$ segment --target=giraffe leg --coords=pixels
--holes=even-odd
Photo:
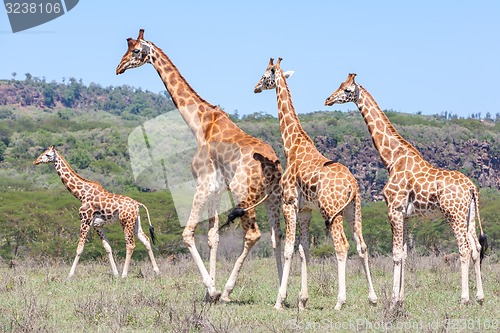
[[[95,227],[95,229],[99,236],[102,242],[104,248],[108,256],[111,267],[113,274],[116,278],[119,274],[113,256],[112,250],[107,238],[103,227]]]
[[[209,195],[209,187],[211,183],[205,180],[198,178],[198,185],[193,200],[192,208],[186,225],[182,234],[184,243],[190,252],[196,265],[198,268],[202,278],[202,281],[206,288],[211,301],[219,300],[220,294],[216,289],[214,280],[211,277],[205,266],[201,257],[196,247],[194,236],[195,230],[201,218],[201,212],[204,207]]]
[[[394,308],[403,304],[403,300],[401,296],[402,285],[404,282],[404,265],[405,261],[404,259],[405,255],[404,242],[404,220],[402,211],[399,211],[395,209],[389,209],[389,218],[391,222],[391,227],[393,235],[393,251],[394,273],[393,290],[391,302],[391,308]]]
[[[220,299],[226,302],[231,302],[229,295],[233,291],[238,276],[244,262],[249,252],[255,244],[260,238],[261,234],[258,226],[256,222],[255,209],[250,209],[252,210],[247,211],[245,215],[241,217],[241,223],[243,228],[245,232],[245,239],[242,253],[241,254],[236,261],[230,276],[225,286],[224,291]]]
[[[271,239],[272,245],[274,252],[275,257],[276,265],[278,271],[279,285],[282,281],[283,269],[282,265],[281,242],[282,234],[280,226],[280,197],[277,191],[272,192],[269,198],[265,202],[268,219],[270,223]]]
[[[470,231],[469,232],[469,242],[472,248],[472,257],[476,278],[476,284],[477,290],[476,295],[476,299],[478,303],[482,304],[484,300],[484,293],[482,283],[481,271],[480,256],[481,245],[480,245],[475,232],[475,226],[469,226]]]
[[[126,248],[126,256],[124,265],[121,277],[123,278],[127,277],[128,271],[130,264],[132,255],[135,248],[135,243],[134,234],[135,224],[134,222],[130,222],[125,224],[122,224],[125,238]]]
[[[138,216],[135,226],[134,230],[137,237],[145,247],[147,251],[154,270],[155,274],[159,274],[159,269],[156,262],[152,249],[150,240],[149,239],[142,229],[140,218],[140,216]]]
[[[346,218],[353,231],[354,239],[356,243],[357,252],[363,264],[363,266],[368,285],[369,297],[369,302],[372,304],[377,304],[378,300],[377,296],[374,290],[368,260],[369,262],[369,256],[367,248],[362,233],[362,226],[361,203],[360,195],[358,194],[355,199],[355,201],[350,203],[345,210]]]
[[[461,267],[461,304],[469,304],[469,283],[468,279],[469,269],[469,264],[471,255],[471,248],[476,246],[476,245],[469,232],[466,227],[467,223],[465,217],[450,217],[449,220],[449,224],[451,227],[457,240],[460,257]],[[479,251],[475,250],[477,251],[472,251],[474,253]],[[476,258],[479,256],[476,254]],[[477,277],[477,270],[476,275]]]
[[[473,255],[473,262],[475,271],[477,288],[476,299],[479,304],[483,304],[484,299],[484,295],[482,283],[481,271],[481,267],[480,263],[479,254],[478,255],[475,259]]]
[[[291,263],[294,249],[296,228],[296,221],[297,201],[296,199],[288,203],[284,203],[282,208],[286,226],[286,236],[284,252],[284,260],[283,273],[281,283],[278,294],[275,306],[276,309],[282,309],[282,304],[286,299],[288,279],[289,276]]]
[[[308,293],[307,278],[307,265],[310,261],[309,238],[309,231],[311,216],[311,210],[303,210],[298,213],[297,217],[300,233],[299,254],[301,258],[301,288],[299,296],[299,301],[298,305],[300,310],[304,310],[309,297]]]
[[[74,274],[81,255],[83,251],[89,230],[90,230],[91,221],[92,220],[88,219],[83,220],[83,218],[80,227],[80,236],[77,248],[76,255],[69,273],[68,275],[68,279],[72,277]]]
[[[346,281],[345,281],[347,253],[349,248],[349,244],[346,238],[343,227],[343,217],[340,213],[334,217],[329,226],[330,234],[334,244],[336,255],[338,267],[338,280],[339,284],[338,297],[337,302],[335,306],[335,310],[340,310],[342,306],[346,300]]]
[[[215,194],[209,199],[207,208],[208,212],[209,223],[208,240],[208,244],[210,251],[210,276],[215,284],[216,266],[217,252],[219,240],[219,223],[218,208],[220,204],[220,194]]]
[[[478,303],[482,304],[484,299],[484,293],[482,283],[481,273],[480,256],[481,246],[478,239],[476,232],[476,227],[475,223],[476,217],[476,212],[473,200],[470,207],[470,211],[467,237],[471,249],[472,255],[471,255],[475,271],[477,292],[476,293],[476,299]]]

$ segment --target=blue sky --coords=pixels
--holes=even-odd
[[[18,79],[24,79],[25,72],[49,81],[72,77],[105,86],[126,84],[155,92],[164,90],[163,84],[150,64],[117,76],[114,71],[126,48],[126,37],[137,37],[139,28],[145,28],[145,38],[164,50],[191,85],[202,97],[232,113],[236,110],[242,115],[260,111],[277,115],[274,91],[255,95],[252,89],[263,73],[270,57],[284,57],[282,68],[296,71],[294,76],[288,80],[296,111],[300,113],[331,109],[354,110],[355,105],[324,107],[324,101],[351,72],[358,73],[357,81],[369,90],[382,108],[411,113],[437,114],[446,111],[463,116],[478,112],[495,114],[500,111],[496,101],[500,74],[500,1],[431,0],[409,1],[252,1],[81,1],[73,10],[52,21],[24,32],[12,34],[5,9],[0,7],[0,79],[10,79],[15,71]]]

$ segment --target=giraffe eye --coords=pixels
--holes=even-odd
[[[140,51],[140,49],[135,49],[132,51],[134,54],[138,54]]]

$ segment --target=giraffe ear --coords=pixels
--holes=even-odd
[[[290,78],[294,73],[294,71],[287,71],[283,73],[285,78]]]

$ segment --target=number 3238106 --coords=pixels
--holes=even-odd
[[[60,2],[50,3],[51,2],[43,3],[16,2],[6,2],[5,7],[8,14],[44,14],[42,13],[49,14],[56,14],[60,13],[62,9]]]

